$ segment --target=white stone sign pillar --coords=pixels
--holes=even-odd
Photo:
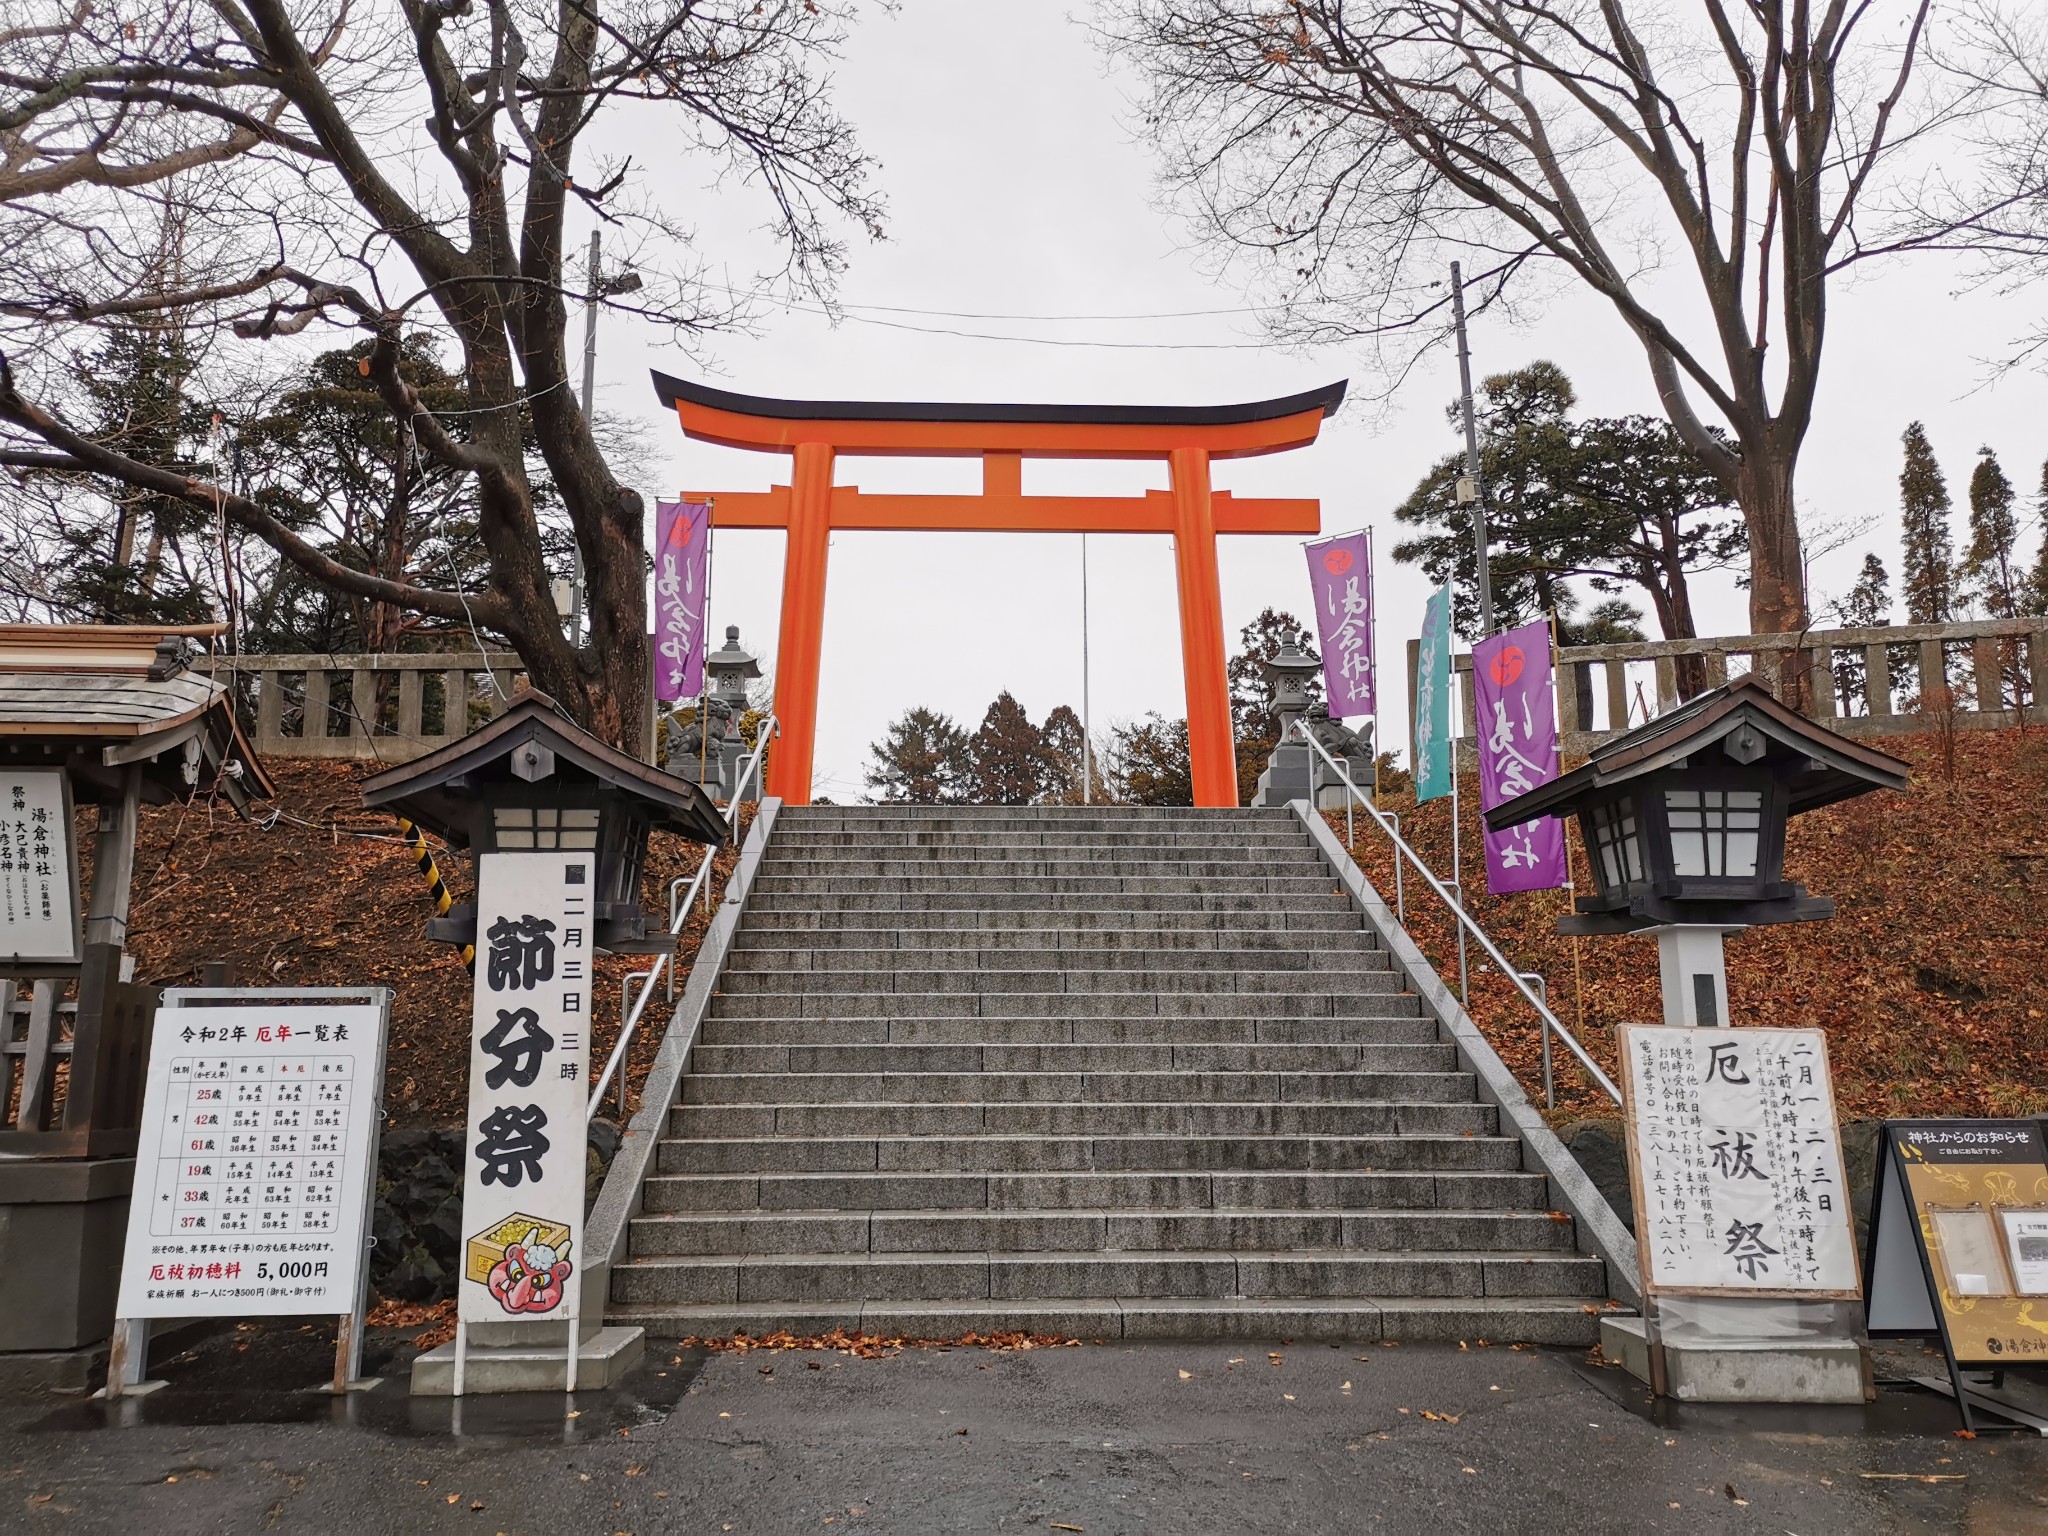
[[[567,1323],[566,1386],[575,1390],[582,1285],[572,1278],[582,1263],[590,1023],[593,1012],[592,941],[597,854],[593,851],[483,854],[480,858],[462,1229],[464,1236],[453,1391],[464,1393],[470,1326],[482,1323]]]

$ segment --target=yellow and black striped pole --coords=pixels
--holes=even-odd
[[[402,836],[415,853],[416,866],[429,883],[429,893],[436,905],[436,916],[445,916],[453,906],[452,897],[444,882],[431,850],[419,828],[407,818],[397,817]],[[466,944],[461,947],[462,958],[466,968],[474,972],[475,945]]]

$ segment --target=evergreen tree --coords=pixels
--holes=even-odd
[[[1120,802],[1150,806],[1189,806],[1193,804],[1191,757],[1186,719],[1167,720],[1155,712],[1144,719],[1113,729],[1110,774],[1114,795]]]
[[[1857,581],[1846,596],[1829,603],[1829,612],[1839,625],[1848,628],[1878,628],[1891,624],[1891,600],[1889,590],[1889,574],[1876,553],[1866,553]],[[1832,667],[1840,714],[1846,716],[1856,713],[1856,705],[1866,697],[1867,669],[1863,650],[1845,647],[1834,650]],[[1890,667],[1892,683],[1896,681],[1900,669],[1895,661]]]
[[[2035,616],[2048,615],[2048,462],[2044,462],[2036,504],[2037,521],[2042,529],[2041,545],[2034,567],[2023,594],[2026,614]]]
[[[1903,433],[1904,464],[1900,478],[1903,558],[1902,591],[1909,624],[1949,623],[1954,613],[1954,576],[1952,544],[1949,526],[1950,496],[1922,424],[1915,420]]]
[[[69,554],[52,593],[59,612],[94,622],[184,624],[205,622],[215,617],[209,575],[217,569],[212,550],[200,547],[211,528],[203,512],[184,500],[106,481],[111,498],[112,521],[71,523],[63,531]],[[197,455],[208,434],[209,415],[187,392],[191,363],[185,333],[177,326],[153,323],[115,328],[78,371],[82,402],[90,412],[92,437],[124,453],[190,475],[204,474]]]
[[[1061,704],[1050,713],[1040,731],[1051,772],[1045,797],[1053,803],[1079,804],[1084,802],[1084,768],[1083,749],[1085,738],[1083,723],[1071,707]],[[1100,799],[1102,792],[1100,763],[1089,768],[1094,798]]]
[[[883,740],[872,744],[865,782],[872,799],[879,803],[943,804],[963,803],[967,798],[973,769],[969,737],[947,715],[921,707],[911,709],[888,727]]]
[[[970,745],[972,802],[991,805],[1027,805],[1037,802],[1053,785],[1058,776],[1043,735],[1016,699],[1005,689],[989,707]]]
[[[1747,549],[1747,533],[1722,484],[1666,422],[1642,416],[1574,421],[1568,415],[1577,398],[1568,378],[1552,363],[1540,362],[1484,380],[1482,387],[1480,470],[1488,526],[1492,596],[1497,627],[1512,627],[1545,613],[1567,614],[1575,604],[1565,579],[1584,575],[1596,591],[1610,596],[1634,587],[1646,594],[1666,639],[1695,636],[1688,575],[1739,563]],[[1396,561],[1420,563],[1432,583],[1456,579],[1459,633],[1476,639],[1480,625],[1471,507],[1455,498],[1464,458],[1455,452],[1439,461],[1395,511],[1396,519],[1419,530],[1394,548]],[[1455,401],[1447,414],[1453,429],[1462,430]]]
[[[2023,607],[2025,582],[2015,560],[2018,525],[2015,511],[2016,493],[1991,448],[1983,447],[1969,485],[1971,541],[1962,568],[1972,584],[1973,594],[1990,618],[2017,617]]]

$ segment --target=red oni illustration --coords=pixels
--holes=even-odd
[[[564,1295],[564,1283],[573,1269],[567,1258],[570,1243],[564,1242],[559,1251],[540,1241],[538,1228],[530,1229],[521,1241],[507,1245],[503,1258],[492,1268],[487,1281],[488,1288],[506,1312],[513,1314],[545,1313],[559,1307]]]
[[[1322,558],[1326,570],[1332,575],[1343,575],[1353,564],[1353,554],[1348,549],[1341,547],[1332,547],[1325,552]]]
[[[1494,682],[1503,686],[1514,682],[1523,672],[1525,657],[1522,650],[1514,645],[1502,649],[1493,659],[1490,669]]]

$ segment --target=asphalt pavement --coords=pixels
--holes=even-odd
[[[170,1387],[116,1407],[58,1399],[0,1404],[0,1530],[186,1531],[887,1533],[1476,1532],[1969,1532],[1976,1536],[2048,1532],[2048,1439],[1988,1433],[1961,1440],[1951,1406],[1924,1391],[1887,1387],[1869,1408],[1655,1408],[1630,1379],[1579,1351],[1488,1346],[1105,1344],[1014,1350],[913,1348],[879,1359],[822,1351],[720,1353],[662,1348],[614,1393],[466,1401],[410,1399],[403,1389],[404,1340],[377,1339],[370,1358],[394,1371],[381,1388],[342,1402],[312,1391],[329,1358],[323,1334],[288,1323],[223,1330],[161,1365]],[[1937,1366],[1917,1353],[1887,1355],[1885,1369],[1920,1374]]]

